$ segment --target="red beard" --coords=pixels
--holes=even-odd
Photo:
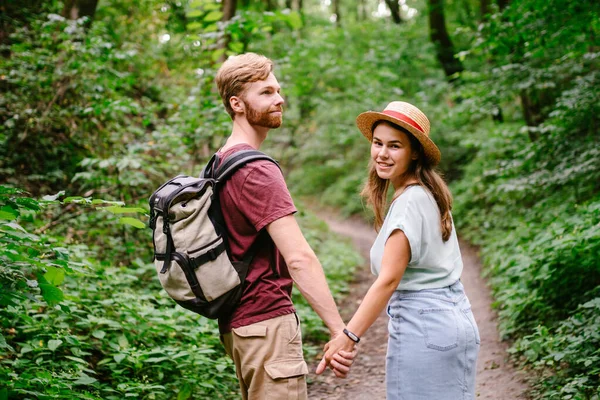
[[[267,110],[262,112],[252,107],[249,103],[244,102],[247,111],[246,114],[247,119],[250,124],[253,125],[264,127],[272,129],[280,127],[282,123],[282,114],[276,115],[271,113],[276,112],[282,112],[282,108],[275,108]]]

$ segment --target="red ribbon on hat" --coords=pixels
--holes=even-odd
[[[401,120],[409,124],[418,130],[423,133],[425,133],[423,129],[418,123],[409,117],[404,114],[394,111],[388,110],[384,110],[382,113],[393,117]]]

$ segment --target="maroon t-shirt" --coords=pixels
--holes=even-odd
[[[250,265],[240,304],[229,318],[218,319],[221,333],[228,333],[232,329],[295,312],[291,299],[291,293],[293,285],[286,263],[268,235],[265,227],[275,220],[297,212],[279,167],[268,160],[258,160],[250,163],[237,170],[223,185],[220,192],[220,203],[227,229],[232,256],[236,261],[242,260],[252,245],[259,240],[258,250]],[[222,160],[240,150],[253,149],[249,144],[239,144],[218,155]],[[275,274],[271,262],[275,261]]]

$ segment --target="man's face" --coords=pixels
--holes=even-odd
[[[252,125],[271,129],[280,127],[282,123],[282,106],[284,101],[280,94],[280,86],[274,75],[270,73],[266,80],[254,82],[248,85],[244,93],[239,97],[245,106],[246,116],[247,121]]]

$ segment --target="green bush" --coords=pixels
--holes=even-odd
[[[149,230],[144,230],[146,243],[131,242],[122,226],[145,228],[144,223],[136,218],[122,216],[144,210],[88,199],[72,198],[62,202],[50,197],[42,201],[28,197],[21,191],[0,186],[0,305],[0,376],[5,394],[9,397],[49,399],[55,398],[120,399],[127,397],[150,399],[191,398],[232,399],[238,396],[233,363],[225,354],[220,341],[216,321],[205,319],[177,306],[160,287],[151,258]],[[362,261],[349,244],[330,234],[324,224],[305,212],[300,212],[299,219],[307,238],[321,259],[334,296],[338,298],[345,293],[355,267]],[[73,205],[84,210],[85,217],[71,219],[71,227],[76,231],[87,229],[89,247],[70,238],[49,233],[31,234],[31,229],[47,230],[47,219],[54,214],[51,209]],[[312,358],[328,338],[324,325],[295,289],[293,296],[303,323],[307,357]]]

